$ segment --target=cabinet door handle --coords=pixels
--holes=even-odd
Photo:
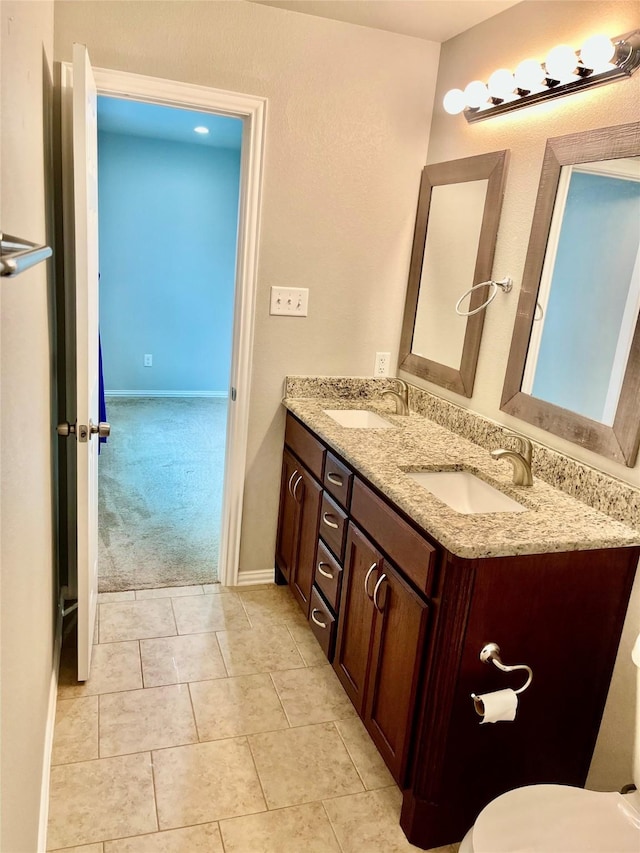
[[[332,573],[327,571],[322,568],[324,566],[328,566],[331,564],[321,561],[320,560],[317,567],[320,574],[326,578],[333,580],[334,576]]]
[[[327,472],[327,480],[334,485],[341,487],[343,484],[343,477],[332,472]]]
[[[293,487],[292,497],[296,500],[297,500],[297,489],[299,485],[303,478],[303,475],[300,475],[296,481]]]
[[[336,517],[333,514],[324,512],[323,515],[323,520],[326,525],[333,529],[339,529],[339,524],[328,519]]]
[[[326,623],[319,620],[315,615],[317,613],[323,613],[319,609],[315,608],[311,610],[311,618],[313,622],[321,628],[326,629],[327,625]]]
[[[378,580],[374,589],[373,597],[373,601],[374,605],[379,612],[382,613],[384,608],[379,605],[377,598],[378,592],[381,585],[383,581],[385,581],[387,577],[385,573],[383,573]]]
[[[377,562],[374,562],[371,566],[367,572],[364,582],[364,586],[366,594],[372,600],[372,595],[369,591],[368,585],[370,576],[377,567]]]
[[[289,494],[294,498],[294,494],[292,490],[292,482],[298,473],[298,469],[295,469],[292,474],[288,482],[288,488]]]

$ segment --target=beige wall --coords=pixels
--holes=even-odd
[[[44,263],[11,280],[2,279],[0,378],[2,390],[1,431],[1,662],[1,760],[2,828],[0,850],[13,853],[33,853],[37,846],[45,735],[52,669],[56,595],[52,482],[52,319],[53,293]],[[53,2],[10,2],[3,0],[1,10],[1,225],[6,232],[35,241],[47,242],[47,163],[53,43]]]
[[[637,2],[523,2],[442,45],[427,163],[435,163],[507,148],[511,153],[494,264],[494,276],[511,275],[515,282],[514,291],[508,295],[499,294],[487,311],[473,397],[469,400],[416,379],[416,384],[522,432],[543,443],[633,484],[640,485],[640,460],[633,470],[587,451],[500,412],[499,405],[528,242],[546,139],[574,132],[640,120],[640,72],[630,79],[470,125],[462,115],[450,116],[442,109],[442,96],[453,87],[462,88],[473,79],[487,80],[492,71],[499,67],[514,68],[523,58],[543,58],[550,47],[563,42],[578,47],[587,36],[600,31],[615,37],[639,26]],[[640,571],[627,617],[612,686],[588,783],[589,787],[610,790],[631,781],[631,747],[635,702],[635,670],[630,661],[631,646],[640,628]]]
[[[283,424],[282,384],[285,374],[372,374],[375,351],[397,349],[420,171],[426,156],[439,44],[245,2],[65,2],[55,6],[55,58],[68,61],[74,41],[86,43],[93,65],[195,83],[269,98],[246,485],[240,561],[241,572],[273,568]],[[270,285],[301,285],[310,288],[309,318],[291,319],[267,315]]]

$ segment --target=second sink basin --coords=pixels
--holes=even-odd
[[[343,427],[352,428],[393,428],[396,426],[377,414],[368,410],[358,409],[346,409],[342,410],[322,410],[329,416]]]
[[[455,470],[451,471],[408,472],[407,476],[422,486],[440,500],[459,513],[466,514],[501,512],[523,512],[529,509],[468,471]]]

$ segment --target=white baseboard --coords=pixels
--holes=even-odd
[[[193,397],[204,398],[228,398],[228,392],[222,392],[200,391],[196,390],[192,391],[156,390],[105,390],[105,398],[113,397],[116,398],[121,397],[138,398],[145,397],[174,398],[189,398]]]
[[[274,569],[266,569],[268,570],[248,571],[241,571],[238,573],[237,586],[244,586],[271,583],[274,583]]]
[[[44,853],[47,849],[47,833],[49,809],[50,776],[57,702],[58,677],[59,671],[62,641],[62,614],[64,603],[63,593],[61,592],[59,604],[54,645],[45,736],[43,754],[38,834],[38,853]]]

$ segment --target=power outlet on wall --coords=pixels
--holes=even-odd
[[[145,354],[144,357],[144,366],[147,367],[152,367],[153,363],[153,358],[152,354]]]
[[[375,356],[374,377],[384,377],[389,376],[390,368],[390,352],[377,352]]]

